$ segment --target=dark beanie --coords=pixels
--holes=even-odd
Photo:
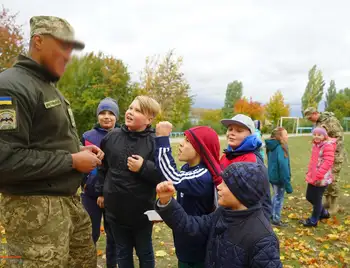
[[[233,194],[242,204],[248,208],[257,204],[258,204],[267,193],[267,189],[269,189],[269,184],[266,169],[263,165],[257,163],[249,162],[237,162],[233,163],[224,170],[222,176],[224,181],[230,190]]]
[[[113,113],[118,119],[119,117],[119,107],[116,100],[108,97],[104,99],[99,103],[97,110],[97,116],[103,111],[109,111]]]
[[[219,138],[216,132],[212,128],[205,126],[198,126],[189,129],[185,131],[185,135],[201,158],[204,163],[210,172],[213,178],[214,183],[217,187],[222,181],[222,179],[220,176],[221,172],[220,161],[219,159],[220,155],[220,145]]]

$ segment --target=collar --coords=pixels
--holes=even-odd
[[[49,70],[42,65],[38,64],[37,62],[30,58],[23,55],[19,55],[18,59],[15,65],[15,67],[17,67],[25,69],[40,79],[50,83],[57,83],[60,78],[50,73]]]

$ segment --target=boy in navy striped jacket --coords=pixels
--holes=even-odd
[[[178,171],[176,164],[172,156],[169,137],[172,130],[172,124],[168,122],[159,122],[156,128],[156,164],[158,168],[162,173],[166,180],[172,181],[174,186],[177,191],[177,199],[188,215],[197,216],[207,215],[214,211],[216,206],[216,192],[215,188],[216,180],[222,180],[218,177],[221,172],[219,161],[220,145],[217,133],[209,127],[203,126],[194,127],[186,131],[184,139],[180,144],[178,152],[178,159],[187,163],[182,166],[181,171]],[[178,259],[178,268],[197,268],[204,267],[204,263],[206,252],[206,244],[194,239],[189,240],[181,233],[173,233],[176,252]]]

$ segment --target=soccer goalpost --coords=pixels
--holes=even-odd
[[[279,121],[280,121],[280,127],[283,127],[283,119],[293,119],[296,121],[294,121],[292,133],[298,134],[299,130],[299,117],[281,117]]]

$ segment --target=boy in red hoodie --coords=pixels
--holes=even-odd
[[[238,114],[230,119],[225,119],[221,120],[222,124],[227,127],[226,137],[227,137],[228,146],[220,160],[220,165],[223,170],[233,163],[238,162],[251,162],[258,163],[264,166],[264,163],[261,155],[259,151],[262,145],[261,141],[255,134],[255,125],[252,119],[248,116],[242,114]],[[269,221],[271,217],[272,207],[270,195],[270,188],[266,189],[266,195],[262,199],[262,204],[265,216]],[[265,170],[267,174],[267,170],[265,166]]]

